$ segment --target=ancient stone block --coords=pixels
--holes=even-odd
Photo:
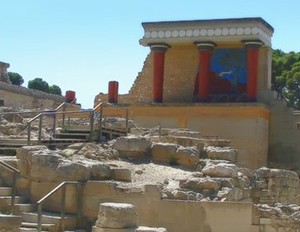
[[[151,145],[151,141],[145,137],[137,136],[126,136],[117,138],[115,143],[114,144],[114,149],[115,149],[119,152],[120,156],[124,156],[128,158],[140,158],[145,156],[149,153]]]
[[[134,228],[126,228],[122,229],[110,228],[102,228],[95,226],[92,227],[92,232],[134,232],[137,230]]]
[[[112,172],[109,166],[104,164],[95,164],[92,166],[91,173],[91,179],[96,180],[106,180],[111,178],[112,176]]]
[[[104,203],[100,204],[99,209],[98,219],[96,222],[96,226],[102,228],[112,228],[117,229],[132,228],[136,228],[137,226],[137,214],[134,205],[130,204],[122,203],[113,203],[107,202],[109,203]]]
[[[198,164],[199,160],[199,154],[198,150],[192,147],[186,147],[180,146],[176,144],[166,143],[157,143],[152,145],[151,152],[153,161],[164,163],[167,163],[171,165],[179,165],[187,167],[194,167]]]
[[[219,185],[217,182],[210,178],[187,178],[189,179],[182,180],[181,179],[179,184],[180,188],[183,188],[188,189],[196,191],[201,191],[206,189],[207,190],[215,191],[215,190],[219,189]]]
[[[237,169],[236,165],[232,164],[222,163],[220,163],[215,165],[211,164],[206,166],[202,169],[202,173],[205,175],[213,177],[237,177]]]
[[[149,227],[141,226],[137,228],[136,231],[137,232],[166,232],[168,231],[164,228],[159,228]]]
[[[167,163],[171,164],[174,163],[175,165],[176,161],[175,154],[179,146],[175,144],[167,143],[156,143],[152,145],[151,150],[152,160],[156,162]]]
[[[205,150],[207,154],[208,158],[213,159],[223,160],[227,160],[232,162],[236,162],[237,156],[237,151],[238,150],[227,147],[219,147],[209,146],[205,148]]]
[[[117,181],[131,182],[131,171],[129,169],[121,168],[115,168],[111,169],[112,173],[112,179],[116,180]]]

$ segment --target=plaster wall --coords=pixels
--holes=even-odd
[[[165,54],[164,84],[163,87],[163,103],[191,103],[193,100],[193,95],[199,60],[197,47],[193,44],[175,44],[170,47]],[[150,52],[145,61],[142,70],[138,75],[132,87],[127,95],[122,95],[118,98],[120,103],[152,103],[152,90],[153,68],[153,53]],[[270,63],[271,49],[268,47],[261,47],[259,53],[258,82],[257,81],[258,102],[264,102],[264,94],[270,87],[270,82],[271,70]],[[243,48],[242,44],[220,44],[215,48]],[[95,99],[100,99],[97,95]],[[95,101],[95,105],[99,102]]]

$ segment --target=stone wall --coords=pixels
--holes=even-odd
[[[164,128],[188,128],[194,131],[198,131],[204,135],[213,136],[218,136],[232,141],[232,147],[239,149],[238,164],[245,167],[256,168],[267,165],[268,144],[269,122],[270,114],[268,108],[261,104],[239,104],[197,104],[149,105],[132,105],[128,107],[129,111],[129,118],[133,120],[138,127],[152,128],[160,125]],[[121,116],[122,112],[118,111],[114,108],[105,107],[103,112],[104,116]]]
[[[5,63],[0,61],[0,82],[2,82],[10,84],[11,82],[7,73],[7,69],[11,66],[7,63]]]
[[[2,82],[0,82],[0,100],[2,100],[4,104],[3,106],[15,107],[19,106],[26,108],[54,108],[66,100],[64,97],[59,95],[49,94],[38,90],[30,89],[20,86],[13,85]]]

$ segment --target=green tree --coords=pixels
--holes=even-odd
[[[16,85],[21,86],[24,82],[23,78],[20,74],[13,72],[8,72],[8,75],[10,80],[13,85]]]
[[[62,93],[61,88],[60,87],[56,85],[53,85],[49,87],[49,93],[59,95],[63,94]]]
[[[272,57],[272,83],[276,90],[282,94],[288,105],[296,109],[300,109],[300,52],[297,53],[293,52],[286,53],[281,50],[274,50]]]
[[[41,78],[35,78],[34,80],[30,80],[28,83],[28,88],[30,89],[34,89],[49,93],[49,84]]]

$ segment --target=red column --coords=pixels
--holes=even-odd
[[[66,102],[69,103],[76,103],[76,92],[71,90],[67,90],[69,91],[66,91],[65,96]]]
[[[109,84],[108,89],[109,87],[108,92],[108,102],[111,103],[117,103],[118,101],[118,82],[116,81],[110,81]]]
[[[250,102],[255,102],[257,97],[257,87],[258,69],[259,53],[259,49],[262,45],[263,44],[260,40],[256,40],[254,41],[243,41],[245,45],[247,53],[247,100]]]
[[[150,46],[151,50],[153,53],[153,76],[152,95],[152,101],[156,103],[161,103],[163,100],[163,91],[164,71],[164,66],[165,54],[166,50],[170,47],[166,44],[153,44],[151,45]]]
[[[211,58],[213,49],[216,44],[212,42],[195,42],[196,46],[198,47],[199,55],[199,66],[198,64],[199,69],[196,84],[198,85],[196,86],[195,87],[195,92],[196,96],[194,96],[196,102],[204,102],[209,100],[209,78],[210,70]]]

